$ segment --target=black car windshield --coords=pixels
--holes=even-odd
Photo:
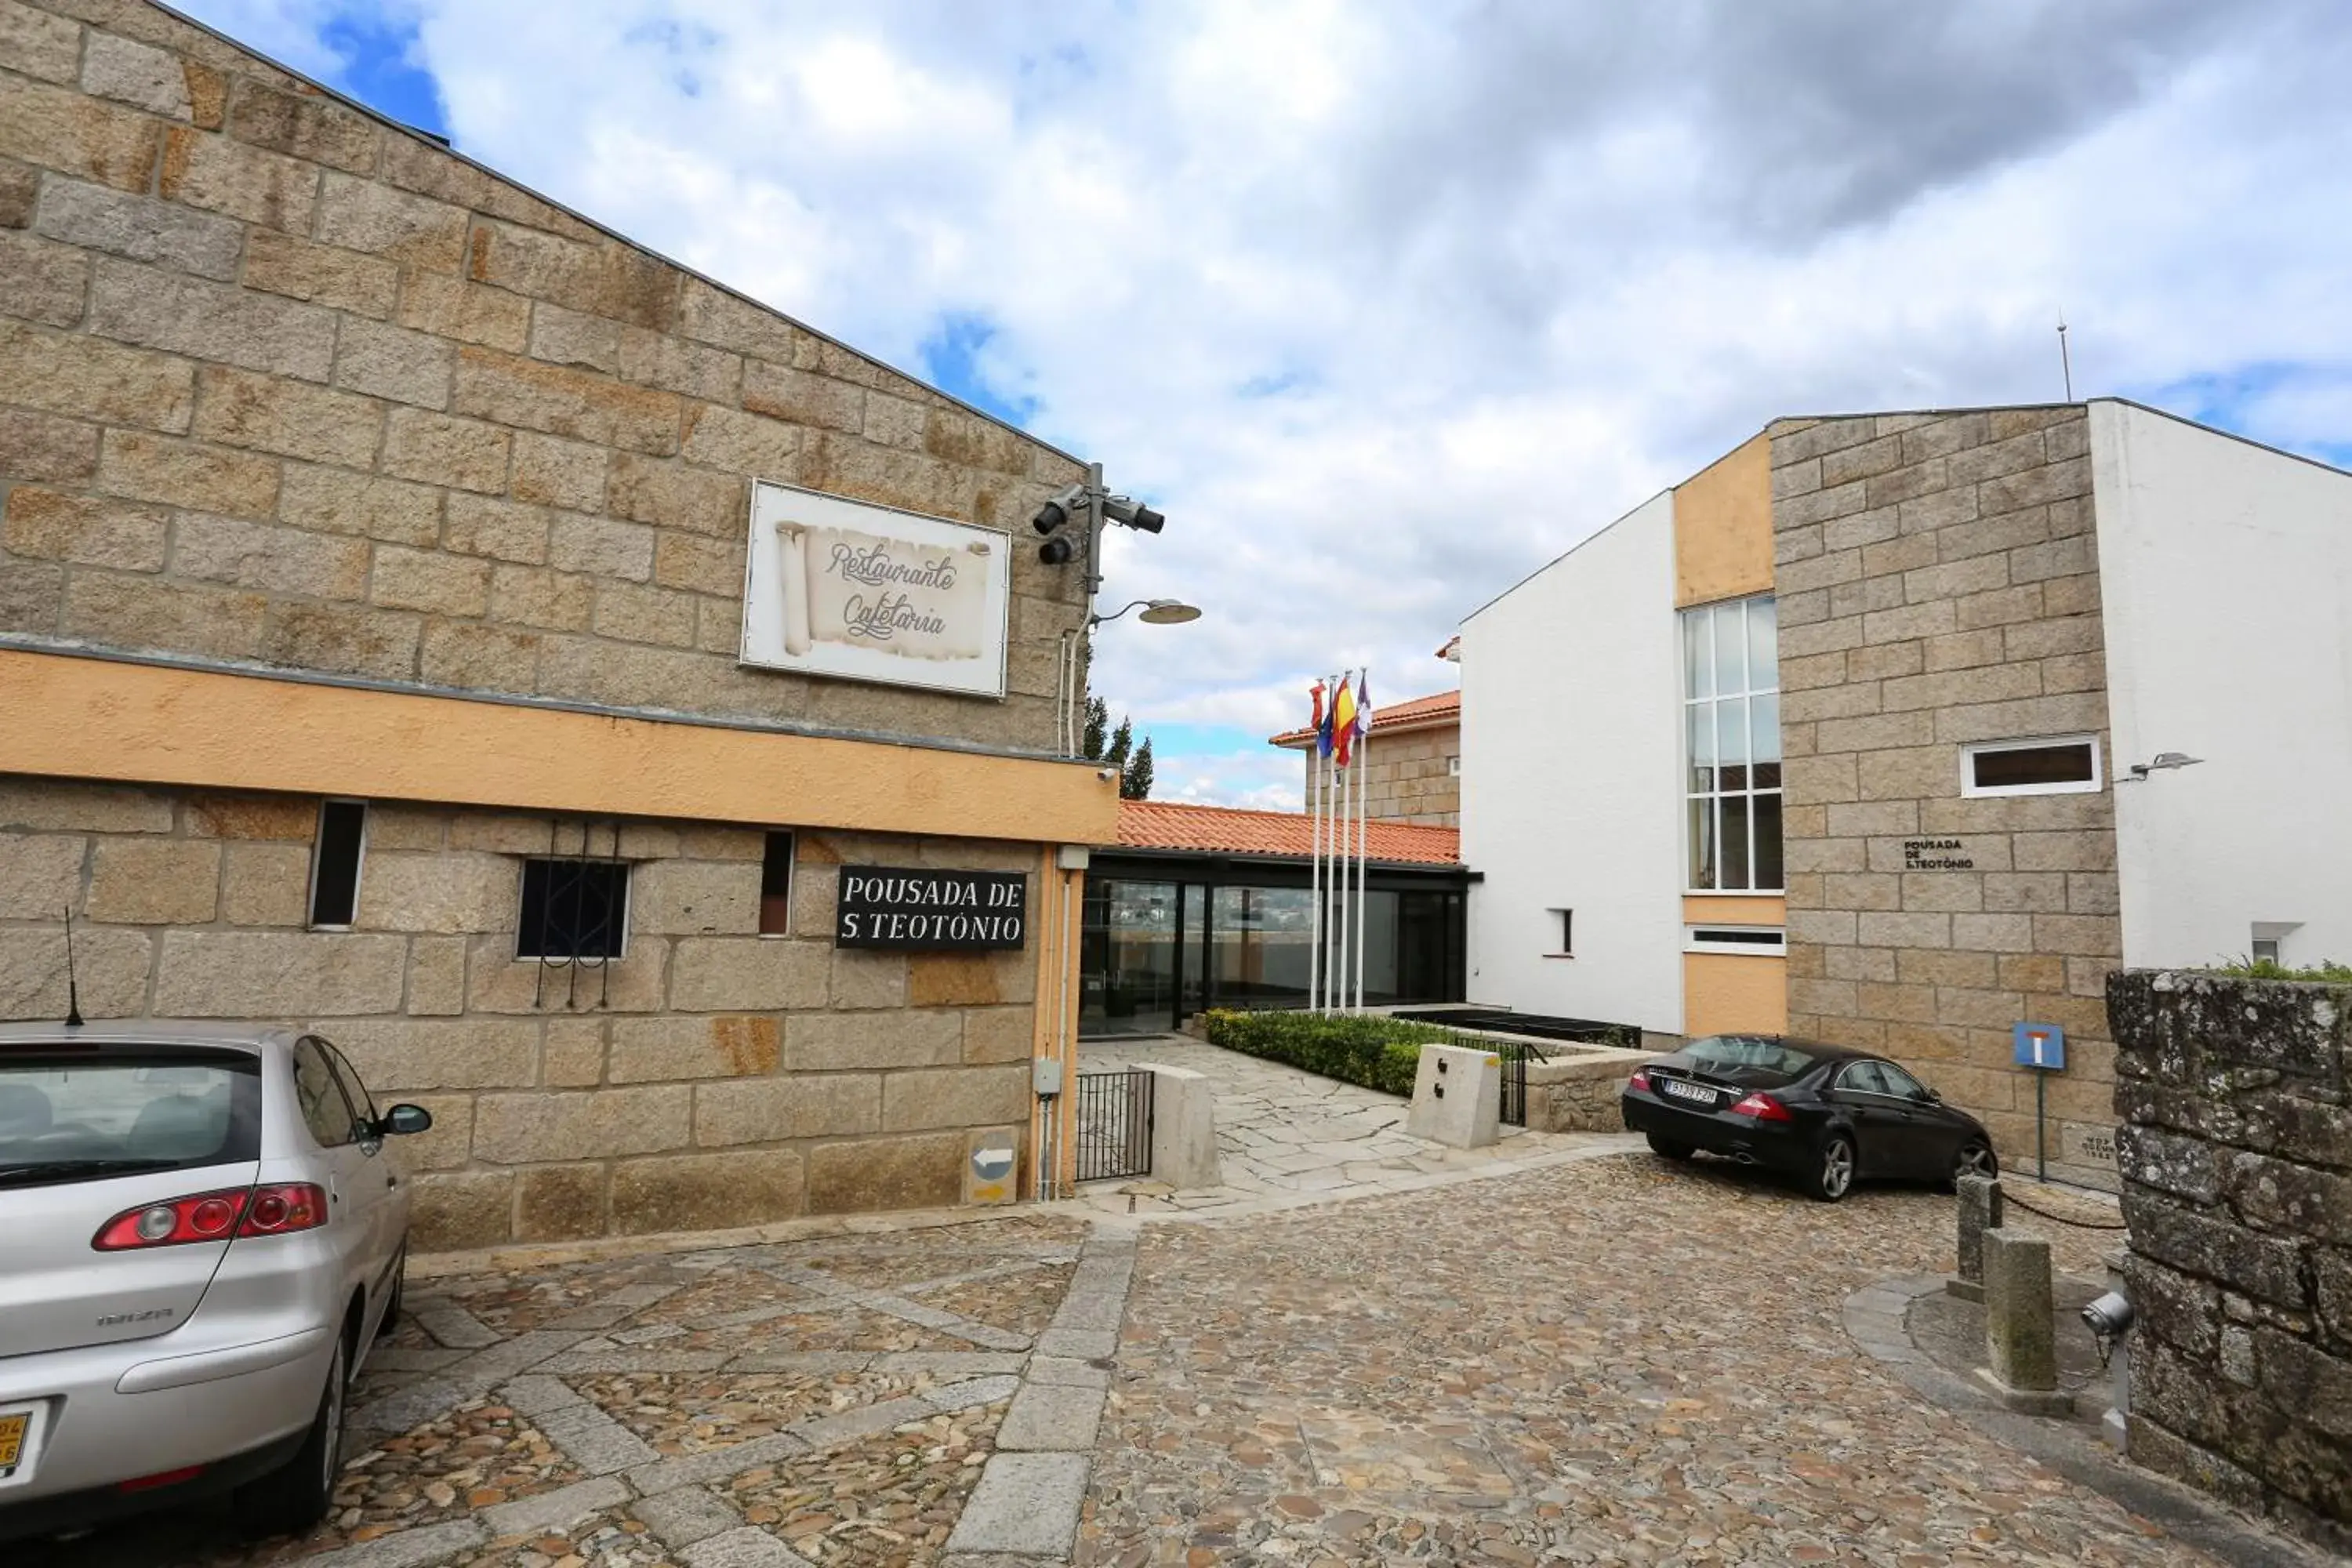
[[[1717,1035],[1691,1041],[1683,1049],[1702,1068],[1759,1069],[1783,1074],[1792,1079],[1805,1073],[1819,1059],[1797,1046],[1774,1037],[1739,1035]]]
[[[0,1186],[101,1179],[134,1173],[249,1161],[258,1157],[260,1086],[257,1058],[243,1053],[153,1047],[0,1049]]]

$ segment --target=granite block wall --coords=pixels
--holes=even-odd
[[[2031,1163],[2035,1146],[2033,1083],[2011,1064],[2011,1025],[2027,1019],[2063,1026],[2070,1066],[2046,1083],[2052,1173],[2112,1187],[2112,1053],[2103,1001],[2105,975],[2121,957],[2111,786],[2091,793],[1964,799],[1960,782],[1963,743],[2091,732],[2108,742],[2099,584],[2084,409],[2067,405],[1780,422],[1770,432],[1785,778],[1790,1026],[1792,1032],[1887,1053],[1985,1121],[2006,1163]]]
[[[1361,773],[1369,814],[1372,818],[1427,826],[1458,826],[1460,823],[1460,778],[1454,766],[1461,752],[1460,729],[1454,727],[1386,733],[1376,731]],[[1302,810],[1311,810],[1316,757],[1310,747],[1302,764]]]
[[[63,1019],[66,1005],[65,910],[72,909],[81,1006],[92,1020],[151,1016],[278,1023],[315,1030],[346,1052],[380,1103],[410,1099],[435,1113],[434,1130],[400,1146],[415,1180],[414,1246],[419,1250],[755,1224],[797,1215],[961,1204],[971,1152],[984,1143],[1023,1149],[1029,1111],[1036,952],[921,955],[833,948],[837,867],[845,861],[1031,871],[1034,846],[807,831],[798,834],[788,934],[759,935],[763,829],[731,824],[573,817],[381,803],[370,805],[356,917],[348,931],[306,928],[316,798],[134,788],[0,775],[0,1020]],[[630,863],[627,949],[609,968],[549,968],[516,955],[522,859],[583,845]]]
[[[2352,1556],[2352,987],[2251,981],[2200,974],[2132,970],[2113,976],[2105,996],[2117,1047],[2115,1100],[2129,1252],[2126,1268],[2138,1321],[2131,1341],[2130,1456]]]

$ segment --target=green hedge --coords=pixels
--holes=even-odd
[[[1302,1012],[1211,1010],[1202,1016],[1204,1037],[1213,1045],[1402,1097],[1412,1097],[1422,1045],[1468,1043],[1454,1032],[1439,1026],[1375,1016],[1326,1016]]]

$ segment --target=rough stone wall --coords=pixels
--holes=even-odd
[[[2134,1459],[2272,1517],[2344,1553],[2352,1554],[2352,989],[2135,970],[2112,976],[2106,996],[2118,1050],[2115,1104],[2129,1246],[2126,1267],[2138,1322],[2132,1342],[2129,1450]]]
[[[1449,768],[1449,761],[1461,753],[1460,730],[1456,727],[1385,734],[1376,730],[1363,773],[1370,817],[1424,826],[1459,826],[1460,779]],[[1302,809],[1311,810],[1316,755],[1310,747],[1303,755]]]
[[[2112,773],[2085,411],[2078,405],[1790,422],[1773,427],[1771,451],[1786,799],[1786,837],[1790,1031],[1886,1052],[1985,1121],[2008,1163],[2032,1158],[2034,1088],[2012,1063],[2011,1025],[2023,1020],[2059,1024],[2068,1032],[2069,1069],[2047,1082],[2053,1172],[2111,1186],[2113,1053],[2102,1005],[2105,974],[2121,954],[2111,793],[1962,799],[1961,743],[2095,731]]]
[[[1056,639],[1084,619],[1082,572],[1016,548],[1007,703],[737,668],[751,479],[760,477],[969,521],[1019,528],[1045,496],[1081,473],[1068,459],[880,365],[590,226],[436,146],[353,110],[140,0],[7,0],[0,53],[0,631],[472,689],[1051,750],[1055,738]]]
[[[757,936],[763,832],[755,826],[594,818],[588,845],[632,862],[626,951],[606,974],[551,969],[515,957],[522,857],[581,847],[581,818],[372,804],[356,921],[350,932],[305,930],[315,798],[132,789],[0,775],[0,1019],[63,1018],[66,1000],[64,910],[72,908],[81,1005],[91,1018],[150,1016],[278,1021],[316,1029],[347,1052],[377,1099],[411,1099],[434,1111],[435,1130],[402,1145],[416,1180],[415,1247],[422,1249],[751,1224],[799,1215],[959,1204],[971,1151],[983,1140],[1025,1145],[1035,952],[939,956],[834,950],[831,939],[839,863],[870,862],[1035,870],[1034,847],[803,831],[798,839],[790,937]]]
[[[1556,1132],[1621,1132],[1624,1131],[1620,1095],[1633,1069],[1646,1058],[1643,1052],[1611,1051],[1596,1056],[1580,1056],[1528,1065],[1528,1126],[1530,1131]]]

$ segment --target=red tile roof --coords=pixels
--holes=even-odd
[[[1376,736],[1381,729],[1428,728],[1459,721],[1461,693],[1456,689],[1405,700],[1374,710],[1373,732]],[[1314,731],[1304,727],[1271,737],[1270,743],[1279,746],[1294,746],[1309,740]]]
[[[1118,843],[1129,847],[1272,857],[1307,860],[1312,854],[1312,819],[1307,814],[1249,810],[1150,800],[1120,802]],[[1368,849],[1373,861],[1444,866],[1460,864],[1459,829],[1372,820],[1369,825]]]

